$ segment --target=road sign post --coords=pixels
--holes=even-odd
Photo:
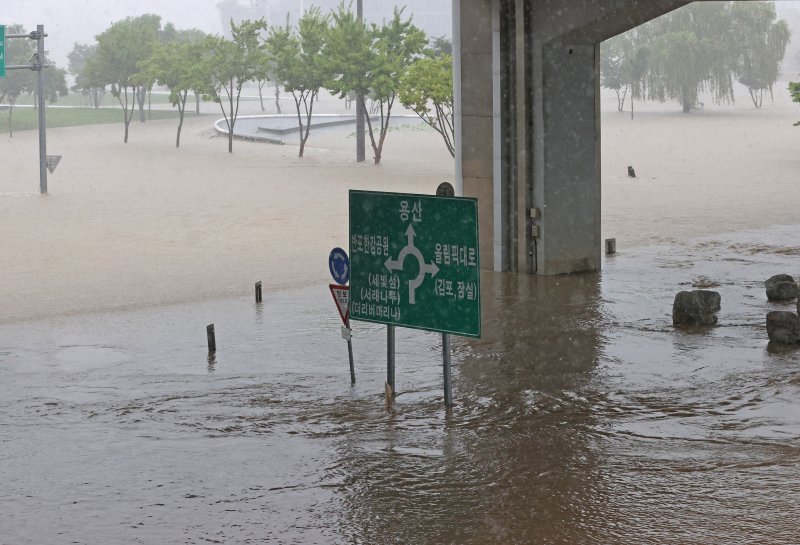
[[[356,381],[355,376],[352,343],[352,336],[350,328],[349,311],[349,291],[350,287],[346,285],[349,281],[350,277],[350,263],[348,255],[343,249],[336,247],[329,253],[329,268],[332,278],[338,283],[329,285],[332,294],[341,318],[343,322],[342,333],[343,338],[347,341],[349,363],[351,379],[351,384],[355,384]]]
[[[477,199],[350,190],[350,315],[353,319],[480,338],[480,266],[478,248]]]
[[[445,404],[451,406],[450,373],[450,334],[480,337],[481,329],[477,201],[470,198],[359,191],[351,190],[350,195],[350,315],[353,319],[387,324],[387,391],[396,392],[395,375],[394,327],[399,326],[442,332],[443,336],[443,369],[445,376]]]

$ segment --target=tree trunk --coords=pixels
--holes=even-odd
[[[195,97],[195,114],[198,115],[200,114],[200,94],[197,92],[194,93]]]
[[[233,134],[235,121],[235,116],[233,106],[233,94],[234,86],[233,79],[231,76],[230,81],[230,93],[229,95],[230,113],[229,117],[230,121],[229,125],[228,142],[228,149],[229,153],[232,153]]]
[[[281,108],[279,100],[280,92],[279,84],[276,81],[275,86],[275,101],[276,109],[278,114],[281,114]]]
[[[144,109],[145,97],[145,92],[143,88],[139,88],[136,99],[137,99],[139,107],[139,116],[140,122],[144,123],[146,121]]]
[[[14,107],[13,103],[10,103],[8,119],[8,123],[9,137],[13,138],[12,116],[13,112],[13,107]]]
[[[264,84],[263,80],[258,82],[258,87],[259,97],[261,109],[263,111],[265,111],[265,106],[264,106],[262,89],[263,89]]]
[[[682,109],[683,113],[688,114],[691,110],[694,105],[694,98],[690,98],[690,94],[687,89],[683,89],[682,94]]]
[[[178,106],[179,112],[179,122],[177,130],[176,143],[176,148],[179,148],[180,142],[181,131],[184,118],[186,102],[188,91],[184,91],[182,96],[179,97],[179,102]]]

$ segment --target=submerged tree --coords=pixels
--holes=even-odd
[[[735,71],[737,80],[746,87],[755,107],[760,108],[763,102],[764,91],[768,90],[771,97],[773,86],[779,75],[781,62],[784,57],[791,33],[785,21],[775,21],[776,15],[774,4],[770,2],[734,2],[731,7],[732,27],[735,36],[736,52],[738,56]]]
[[[152,56],[140,65],[140,71],[144,79],[150,80],[168,88],[170,92],[169,99],[173,106],[177,107],[179,114],[179,120],[176,139],[176,148],[180,145],[181,128],[183,124],[187,97],[189,92],[197,94],[205,92],[211,87],[209,79],[209,71],[204,67],[202,59],[206,41],[194,42],[184,42],[174,41],[169,43],[156,45]]]
[[[374,126],[370,115],[366,116],[367,126],[376,165],[380,163],[393,108],[401,81],[412,61],[421,55],[427,42],[425,33],[412,24],[411,18],[402,20],[402,10],[395,9],[392,19],[379,26],[374,24],[369,28],[341,3],[338,10],[333,13],[334,26],[332,26],[329,52],[325,57],[331,61],[331,71],[334,75],[326,87],[333,93],[344,99],[348,95],[361,97],[365,109],[368,96],[376,106],[379,125]]]
[[[453,82],[452,63],[452,58],[450,54],[440,54],[436,56],[419,58],[412,63],[401,83],[399,90],[399,97],[402,104],[413,111],[427,124],[440,134],[450,155],[454,157],[455,153],[454,142]]]
[[[98,46],[96,55],[88,60],[84,69],[86,78],[93,85],[110,85],[111,94],[119,101],[123,111],[124,129],[124,142],[127,143],[130,123],[135,107],[135,100],[139,95],[143,82],[138,65],[151,56],[160,24],[160,17],[153,15],[146,15],[139,17],[126,19],[115,23],[97,37]]]
[[[106,89],[102,82],[92,79],[94,75],[87,72],[86,68],[88,61],[96,55],[97,49],[97,44],[90,45],[75,43],[73,49],[68,55],[68,67],[69,71],[75,78],[75,83],[72,89],[78,91],[83,95],[87,97],[90,106],[96,109],[100,106],[102,99],[106,92]]]
[[[601,85],[606,88],[614,90],[616,94],[618,111],[623,112],[627,97],[630,93],[631,117],[633,117],[635,98],[642,98],[644,94],[644,80],[648,69],[649,49],[641,43],[641,39],[636,31],[631,31],[609,39],[601,45]]]
[[[646,80],[648,97],[662,101],[668,98],[677,100],[682,106],[684,113],[688,113],[699,104],[698,97],[701,92],[713,92],[717,102],[733,100],[733,84],[732,71],[735,64],[731,54],[732,49],[729,18],[730,2],[693,4],[650,23],[647,30],[653,38],[647,42],[650,52],[648,73]]]
[[[782,21],[775,22],[775,8],[772,2],[728,2],[695,3],[675,11],[603,43],[601,61],[603,86],[617,91],[618,109],[622,110],[627,90],[636,96],[645,92],[648,98],[662,101],[673,99],[679,102],[686,113],[698,106],[700,93],[712,93],[716,102],[734,101],[733,86],[734,77],[746,86],[756,108],[762,105],[764,90],[772,91],[790,35],[787,25]]]
[[[282,28],[272,28],[267,43],[267,48],[275,62],[274,74],[277,82],[281,84],[287,92],[291,93],[295,103],[300,134],[299,158],[303,156],[306,142],[309,136],[314,104],[322,87],[331,78],[330,65],[325,59],[325,52],[329,31],[329,17],[321,14],[319,8],[311,7],[298,21],[297,32],[293,31],[288,24]]]
[[[265,20],[261,19],[256,21],[246,20],[237,25],[231,22],[233,39],[211,38],[207,43],[207,59],[204,63],[211,84],[204,94],[219,104],[225,120],[228,132],[228,151],[232,154],[234,128],[237,119],[242,88],[246,82],[254,79],[256,57],[261,46],[258,37],[259,32],[266,28]]]

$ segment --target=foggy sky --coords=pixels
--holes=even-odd
[[[44,24],[48,36],[44,44],[51,57],[60,67],[67,68],[67,55],[72,49],[75,42],[91,44],[95,42],[95,36],[103,31],[113,23],[126,17],[154,13],[162,16],[162,23],[171,22],[179,29],[197,28],[209,33],[222,34],[222,25],[216,5],[219,0],[0,0],[0,24],[23,24],[26,31],[35,30],[37,24]]]
[[[90,44],[95,42],[95,36],[103,31],[113,23],[126,17],[152,13],[162,15],[162,23],[171,22],[179,29],[197,28],[209,33],[221,34],[223,29],[217,6],[218,0],[0,0],[0,24],[24,24],[26,31],[35,30],[36,24],[44,24],[48,37],[45,42],[51,58],[61,67],[67,68],[67,55],[72,49],[75,42]],[[800,0],[785,0],[776,2],[779,18],[787,11],[800,10]],[[314,0],[304,0],[303,4],[312,5]],[[402,5],[404,0],[397,0],[397,5]],[[795,34],[800,34],[797,28],[792,29]]]

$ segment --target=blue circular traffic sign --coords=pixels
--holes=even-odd
[[[329,259],[329,267],[332,277],[337,284],[345,285],[349,282],[350,274],[350,264],[348,255],[342,248],[336,247],[330,252]]]

